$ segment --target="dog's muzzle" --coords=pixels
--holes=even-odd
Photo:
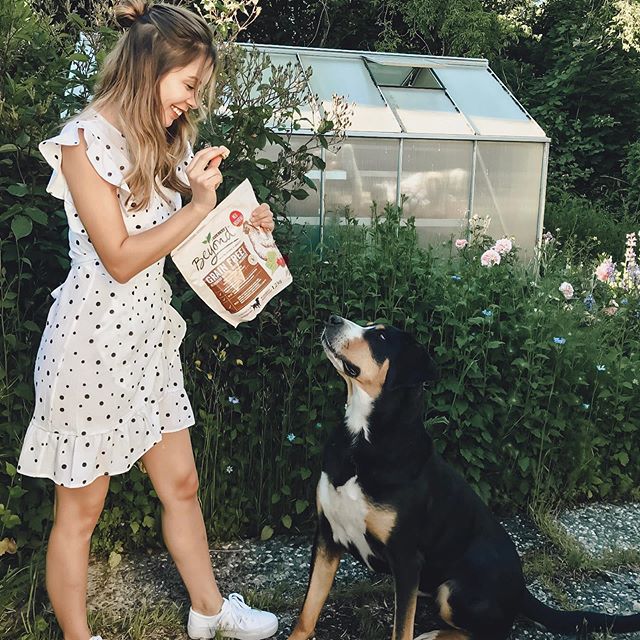
[[[344,373],[349,376],[355,378],[359,376],[361,372],[360,368],[355,365],[341,355],[340,349],[347,340],[347,338],[344,334],[349,330],[349,327],[344,319],[336,315],[332,315],[325,324],[325,328],[321,336],[321,343],[330,360],[341,362]]]

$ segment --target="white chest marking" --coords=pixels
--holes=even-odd
[[[357,476],[353,476],[343,485],[336,488],[330,482],[327,475],[323,472],[320,479],[318,489],[318,496],[321,507],[332,528],[334,541],[346,547],[350,544],[355,546],[363,559],[370,568],[369,557],[373,553],[365,537],[366,527],[366,517],[370,508],[368,503],[357,481]]]
[[[373,399],[359,385],[354,383],[352,395],[346,408],[345,416],[347,428],[355,436],[362,432],[366,440],[369,440],[368,423],[373,404]]]

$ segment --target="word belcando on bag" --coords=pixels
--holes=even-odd
[[[259,205],[249,180],[245,180],[208,214],[193,232],[171,252],[172,259],[190,286],[212,310],[233,326],[253,319],[269,300],[292,282],[292,276],[270,233],[265,232],[249,223],[250,214]]]

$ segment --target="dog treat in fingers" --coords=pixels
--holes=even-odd
[[[233,326],[253,319],[269,300],[292,282],[292,276],[271,234],[247,222],[258,204],[250,182],[246,180],[211,211],[190,236],[171,252],[172,259],[189,284],[208,306]]]

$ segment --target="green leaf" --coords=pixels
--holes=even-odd
[[[6,471],[9,476],[10,477],[14,477],[16,473],[16,467],[7,461],[5,464],[6,466]]]
[[[282,524],[285,528],[290,529],[292,525],[292,520],[290,516],[288,515],[284,515],[281,519]]]
[[[28,193],[28,189],[26,184],[22,183],[19,183],[11,185],[6,189],[9,193],[17,197],[22,197]]]
[[[122,558],[121,554],[120,554],[115,551],[111,551],[108,559],[108,563],[111,569],[115,569],[121,562]]]
[[[308,479],[312,474],[311,470],[303,466],[300,470],[300,477],[304,480]]]
[[[40,209],[35,207],[24,207],[24,213],[30,217],[34,221],[44,226],[46,226],[48,222],[48,217],[46,213]]]
[[[33,227],[33,223],[31,219],[25,216],[19,215],[12,220],[11,224],[11,228],[13,233],[17,240],[27,236],[32,232]]]
[[[228,330],[221,333],[224,337],[230,344],[235,346],[239,345],[242,339],[242,332],[235,330]]]
[[[270,526],[266,525],[262,529],[260,537],[262,541],[265,541],[269,539],[273,536],[274,531]]]
[[[15,140],[16,143],[18,147],[22,147],[26,146],[29,142],[30,141],[30,137],[25,131],[21,131],[20,133]]]

